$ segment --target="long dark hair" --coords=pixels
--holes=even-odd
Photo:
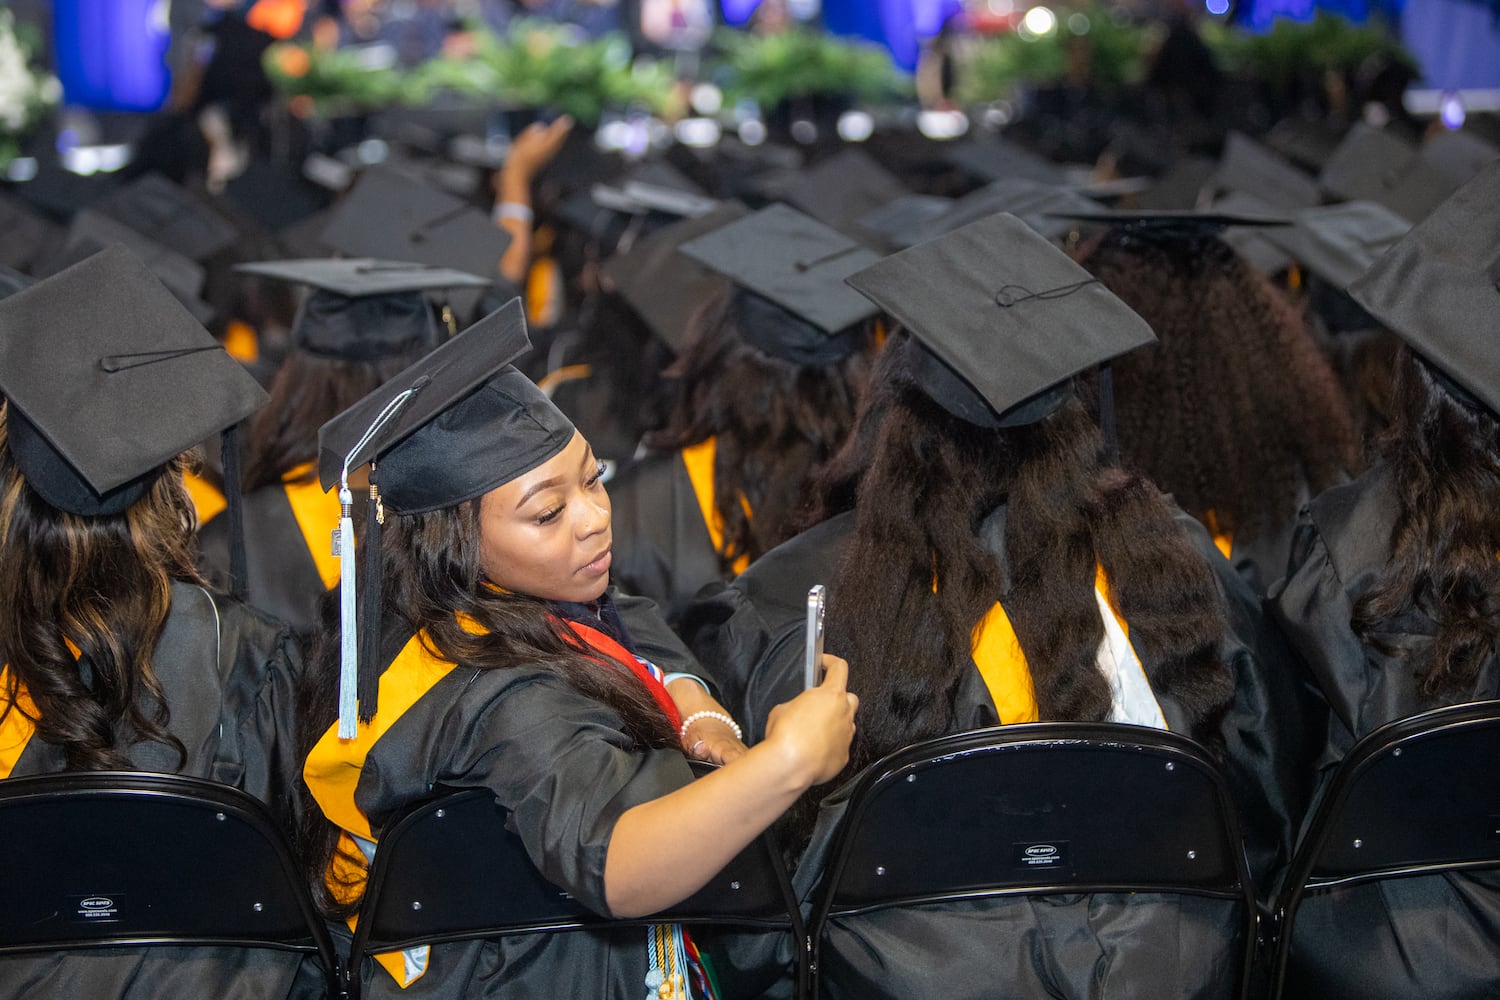
[[[243,483],[247,493],[265,486],[280,484],[289,473],[301,466],[316,462],[318,455],[317,439],[319,427],[412,363],[423,352],[417,351],[376,360],[350,361],[321,356],[302,349],[292,349],[275,377],[270,388],[270,401],[251,418]],[[317,471],[309,467],[305,478],[315,477]]]
[[[1500,651],[1500,474],[1500,422],[1478,402],[1462,400],[1421,358],[1404,348],[1397,369],[1393,423],[1378,444],[1395,484],[1398,512],[1392,538],[1392,554],[1373,587],[1354,604],[1353,628],[1363,641],[1398,656],[1408,655],[1405,647],[1393,648],[1379,639],[1395,620],[1415,607],[1435,623],[1435,634],[1418,661],[1409,664],[1425,695],[1439,698],[1464,693],[1486,660]]]
[[[1153,327],[1161,343],[1120,358],[1114,365],[1117,425],[1123,465],[1142,470],[1188,512],[1230,534],[1247,539],[1273,536],[1296,518],[1300,503],[1357,470],[1360,455],[1353,420],[1336,375],[1297,310],[1262,276],[1216,236],[1162,246],[1116,230],[1083,257],[1083,264]]]
[[[690,325],[698,334],[666,373],[681,385],[665,427],[648,435],[645,442],[655,450],[677,450],[716,437],[714,472],[715,505],[723,526],[723,550],[718,554],[721,573],[730,578],[735,562],[745,555],[753,560],[797,532],[814,475],[842,443],[852,425],[860,395],[868,379],[875,336],[872,324],[842,335],[860,340],[853,352],[840,361],[824,365],[801,365],[769,355],[748,343],[741,328],[746,313],[732,292],[707,300]],[[774,312],[762,309],[755,312],[760,322],[773,322]]]
[[[886,348],[858,428],[823,479],[822,515],[832,515],[854,495],[855,530],[830,586],[828,647],[850,661],[850,688],[861,696],[861,718],[846,775],[904,744],[954,729],[958,688],[970,670],[973,628],[1001,598],[1030,667],[1041,720],[1104,720],[1112,707],[1108,685],[1095,663],[1104,632],[1094,593],[1096,565],[1104,567],[1115,605],[1130,624],[1130,639],[1155,689],[1170,689],[1194,723],[1189,735],[1212,744],[1233,683],[1219,655],[1224,628],[1211,571],[1176,524],[1169,504],[1146,479],[1104,465],[1101,436],[1084,402],[1076,397],[1040,423],[1009,429],[985,430],[948,414],[913,383],[903,350]],[[981,525],[1002,503],[1005,507],[1004,564],[981,540]]]
[[[170,712],[151,659],[170,610],[172,580],[199,582],[194,559],[195,514],[182,484],[186,458],[170,461],[144,496],[121,514],[85,518],[50,506],[26,481],[12,457],[5,428],[0,426],[0,566],[0,662],[10,667],[3,718],[11,712],[27,713],[39,738],[63,749],[68,770],[132,769],[129,748],[138,741],[159,742],[177,751],[179,767],[186,763],[185,747],[168,729]],[[33,717],[16,702],[21,684],[36,706]],[[81,676],[80,659],[88,658],[89,678]]]
[[[640,747],[678,747],[678,736],[648,691],[624,665],[615,670],[600,663],[571,630],[561,623],[546,600],[497,589],[486,584],[481,564],[480,501],[476,499],[434,512],[389,518],[382,535],[382,622],[385,635],[420,636],[425,648],[438,658],[480,671],[538,665],[555,673],[576,690],[608,706],[620,717],[625,735]],[[304,758],[335,721],[339,647],[337,606],[331,595],[323,600],[324,627],[312,653],[315,669],[308,671],[308,685],[299,697],[299,742]],[[351,913],[357,903],[346,898],[359,890],[359,882],[340,887],[343,900],[335,900],[325,881],[337,848],[338,833],[312,804],[303,827],[311,885],[330,914]],[[460,615],[471,623],[460,625]]]

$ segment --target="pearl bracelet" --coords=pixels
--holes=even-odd
[[[719,721],[727,725],[733,732],[736,739],[743,740],[743,734],[741,728],[731,717],[724,713],[715,711],[700,711],[691,714],[683,721],[680,732],[680,739],[685,740],[690,726],[701,719],[711,719]]]

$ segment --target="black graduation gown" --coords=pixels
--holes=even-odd
[[[372,744],[354,791],[354,801],[376,834],[402,807],[430,796],[434,786],[487,788],[513,815],[514,824],[538,870],[589,908],[605,914],[604,863],[615,821],[629,808],[676,790],[694,779],[686,759],[678,748],[639,751],[623,732],[621,720],[607,707],[581,694],[543,667],[477,670],[459,664],[440,677]],[[608,933],[592,930],[432,946],[426,973],[402,990],[384,968],[368,962],[361,971],[365,996],[375,998],[585,997],[637,999],[645,994],[646,931],[637,929]],[[689,654],[648,601],[618,596],[616,605],[635,653],[667,671],[697,669]],[[397,657],[409,636],[391,633],[383,651],[389,660]]]
[[[292,627],[299,636],[308,636],[319,628],[319,601],[327,591],[283,486],[271,485],[254,491],[243,498],[243,521],[247,574],[246,601]],[[230,581],[230,519],[226,510],[200,527],[200,570],[215,585],[228,590]]]
[[[1288,639],[1307,664],[1329,706],[1317,767],[1320,787],[1357,740],[1386,723],[1448,704],[1500,697],[1500,656],[1485,661],[1469,689],[1441,699],[1424,694],[1408,661],[1360,641],[1351,626],[1353,607],[1368,593],[1391,558],[1398,503],[1390,469],[1382,463],[1352,483],[1328,490],[1309,505],[1296,535],[1288,576],[1271,588],[1267,603]],[[1492,997],[1500,994],[1500,876],[1489,873],[1406,879],[1348,887],[1305,901],[1297,919],[1297,941],[1304,942],[1289,980],[1297,990],[1325,997]],[[1381,639],[1418,659],[1431,640],[1435,623],[1414,606],[1397,616]]]
[[[294,738],[294,691],[302,664],[288,630],[243,605],[190,584],[172,583],[171,609],[152,662],[170,711],[169,729],[186,747],[187,761],[179,768],[174,750],[158,743],[138,743],[131,750],[132,763],[141,770],[175,772],[235,786],[268,803],[288,828],[299,767]],[[125,998],[201,997],[216,1000],[274,1000],[320,996],[325,986],[315,961],[294,953],[265,950],[197,948],[103,949],[0,959],[0,997]],[[12,777],[60,772],[66,768],[62,749],[33,736],[13,767]]]
[[[696,593],[707,584],[721,580],[719,560],[684,462],[678,453],[657,453],[639,461],[608,486],[613,508],[613,555],[611,579],[624,592],[649,597],[660,605],[669,623],[676,625]]]
[[[887,911],[862,917],[857,927],[836,929],[822,967],[829,996],[990,997],[998,990],[1011,997],[1139,997],[1219,995],[1220,982],[1197,978],[1205,951],[1218,950],[1235,929],[1221,908],[1194,899],[1100,896],[1001,900]],[[1305,684],[1285,673],[1294,659],[1262,618],[1259,600],[1222,557],[1201,525],[1183,513],[1177,518],[1212,568],[1230,632],[1223,656],[1236,678],[1234,700],[1221,727],[1229,776],[1253,869],[1258,875],[1284,864],[1307,797],[1307,760]],[[832,579],[855,525],[852,512],[822,523],[766,554],[731,584],[703,594],[686,615],[681,630],[745,728],[747,743],[760,738],[770,708],[801,690],[806,589]],[[816,883],[843,800],[838,792],[825,801],[814,836],[795,876],[805,901]],[[976,666],[956,693],[956,731],[997,725],[998,714]],[[1185,706],[1192,692],[1152,687],[1170,729],[1191,732],[1193,720]],[[1169,921],[1164,937],[1180,942],[1176,955],[1143,955],[1128,944],[1147,925],[1158,927]],[[752,979],[768,956],[741,943],[729,943],[722,961],[740,967]],[[953,975],[934,981],[917,972],[932,969],[935,955]],[[996,979],[1000,963],[1014,970],[1012,978]]]

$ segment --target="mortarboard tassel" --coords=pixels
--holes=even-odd
[[[244,538],[242,493],[243,487],[240,467],[239,428],[237,424],[224,429],[221,436],[221,463],[223,470],[223,485],[230,527],[230,593],[236,600],[243,600],[247,597],[248,579],[247,559]]]
[[[382,580],[381,563],[382,559],[381,538],[384,515],[378,487],[376,464],[370,464],[370,482],[365,537],[364,589],[360,603],[357,639],[358,721],[369,723],[374,718],[378,704],[381,586]]]
[[[353,496],[349,484],[350,464],[409,400],[428,383],[422,379],[389,402],[368,428],[346,457],[341,471],[339,496],[341,515],[337,546],[340,563],[340,599],[341,643],[338,735],[341,740],[357,737],[358,721],[370,721],[375,711],[377,686],[380,589],[380,507],[373,460],[370,464],[371,510],[375,515],[368,524],[370,551],[366,565],[372,572],[366,599],[366,638],[362,644],[356,585],[356,549],[352,518]],[[362,685],[368,693],[364,700],[358,696]],[[368,715],[360,711],[361,704],[368,705]]]
[[[339,696],[339,724],[338,735],[340,739],[353,739],[357,734],[357,672],[355,547],[352,517],[353,497],[346,478],[339,491],[341,515],[337,541],[340,570],[341,662]]]

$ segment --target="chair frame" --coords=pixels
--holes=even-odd
[[[392,870],[401,862],[400,848],[411,834],[448,810],[480,802],[495,802],[491,790],[475,788],[445,792],[406,807],[384,828],[370,869],[345,967],[347,997],[358,1000],[361,994],[360,974],[364,959],[376,954],[433,944],[498,938],[518,934],[553,933],[583,929],[644,927],[665,922],[704,926],[741,926],[790,933],[798,957],[796,972],[798,996],[802,994],[806,933],[797,899],[775,843],[769,832],[762,833],[745,851],[758,853],[785,912],[771,919],[669,910],[641,918],[607,918],[573,902],[566,914],[522,914],[502,924],[480,923],[453,931],[371,940],[376,930],[373,917],[385,894]]]
[[[1224,776],[1206,749],[1188,737],[1162,730],[1124,724],[1043,722],[1007,725],[941,736],[907,746],[871,764],[853,780],[847,813],[841,820],[829,853],[830,864],[815,892],[812,915],[808,923],[808,995],[818,997],[822,941],[829,919],[838,916],[855,916],[888,908],[967,900],[1072,893],[1166,892],[1238,900],[1245,913],[1238,997],[1248,996],[1258,939],[1260,914],[1232,801]],[[949,758],[1003,750],[1041,751],[1050,746],[1069,747],[1130,748],[1166,756],[1172,764],[1194,768],[1211,780],[1227,856],[1233,859],[1237,888],[1222,891],[1178,884],[1169,880],[1147,882],[1063,879],[1048,883],[995,884],[959,890],[940,890],[863,905],[838,906],[837,895],[850,850],[872,796],[883,787],[902,779],[919,767]]]
[[[234,787],[190,776],[153,772],[94,771],[61,773],[13,778],[0,782],[0,817],[10,806],[83,799],[102,803],[151,801],[215,812],[220,819],[230,819],[259,838],[269,850],[268,859],[285,876],[283,888],[295,903],[305,925],[307,943],[186,928],[165,933],[110,932],[106,923],[90,926],[91,933],[69,938],[0,943],[0,955],[20,955],[63,950],[121,947],[186,946],[265,948],[316,955],[323,971],[327,995],[333,1000],[342,997],[343,966],[328,928],[311,897],[301,866],[295,860],[287,838],[262,801]]]
[[[1496,839],[1491,858],[1458,861],[1415,861],[1404,864],[1380,866],[1331,878],[1318,878],[1313,872],[1336,829],[1351,795],[1366,771],[1391,753],[1399,755],[1403,745],[1477,726],[1500,726],[1500,700],[1489,700],[1444,707],[1387,723],[1359,740],[1335,769],[1326,790],[1315,807],[1294,855],[1271,915],[1273,950],[1270,996],[1275,1000],[1282,996],[1290,958],[1296,913],[1305,897],[1311,891],[1392,878],[1500,868],[1500,839]]]

